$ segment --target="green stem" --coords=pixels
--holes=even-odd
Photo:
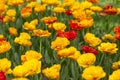
[[[20,44],[20,56],[23,55],[22,46]]]
[[[73,60],[70,64],[71,68],[71,73],[74,80],[78,80],[79,76],[78,67],[77,63],[74,61]]]
[[[70,60],[69,59],[65,60],[67,61],[66,70],[66,80],[69,80],[69,68]]]
[[[2,53],[4,54],[0,54],[0,59],[5,58],[6,57],[6,53]]]
[[[103,61],[104,57],[105,54],[103,53],[100,59],[99,65],[101,65],[102,61]]]
[[[40,36],[40,54],[42,51],[42,38]]]
[[[107,55],[107,72],[108,70],[107,74],[108,72],[107,79],[108,80],[110,73],[110,66],[111,68],[110,63],[110,55]]]
[[[106,74],[105,80],[108,80],[109,78],[111,66],[110,61],[110,55],[106,53],[105,60],[104,64],[106,65],[104,65]]]
[[[85,68],[84,68],[80,66],[79,66],[80,78],[80,80],[84,80],[82,76],[82,74]]]
[[[42,75],[41,72],[38,76],[39,80],[42,80]]]

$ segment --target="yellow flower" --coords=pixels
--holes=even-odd
[[[3,35],[0,34],[1,38],[0,36],[0,54],[2,54],[10,50],[11,48],[11,46],[9,42],[7,42]]]
[[[76,51],[73,55],[68,56],[68,58],[75,60],[77,60],[81,54],[80,51]]]
[[[15,21],[15,17],[11,17],[11,21],[14,22]]]
[[[113,73],[109,76],[109,80],[120,80],[120,75],[119,77],[120,73],[120,69],[119,69],[115,71],[113,71]]]
[[[93,20],[91,17],[89,18],[87,18],[80,21],[79,26],[85,28],[91,28],[89,27],[93,26],[94,21]]]
[[[15,36],[19,33],[17,33],[17,29],[13,27],[11,27],[8,29],[10,34]]]
[[[101,7],[97,6],[94,6],[90,7],[91,10],[95,12],[101,12],[103,9]]]
[[[47,24],[48,27],[51,31],[53,28],[52,24]]]
[[[13,75],[16,77],[24,77],[28,76],[28,68],[27,68],[22,65],[20,65],[16,66],[13,70]]]
[[[11,79],[14,80],[30,80],[26,78],[20,78],[22,77],[18,78]]]
[[[91,7],[92,5],[92,3],[87,1],[83,1],[82,3],[81,1],[81,6],[83,9],[87,9]]]
[[[99,38],[95,37],[95,35],[91,33],[86,33],[84,37],[84,40],[88,43],[89,43],[90,46],[94,47],[100,44],[101,42],[101,40]]]
[[[4,35],[0,34],[0,39],[3,39],[4,37]]]
[[[34,11],[38,13],[39,12],[44,12],[46,9],[47,4],[46,6],[46,4],[40,5],[41,4],[37,4],[34,9]]]
[[[117,8],[117,14],[120,14],[120,8]]]
[[[61,13],[65,12],[65,9],[62,7],[55,7],[54,9],[53,7],[53,12],[57,13]]]
[[[117,69],[120,67],[120,61],[116,62],[115,61],[112,65],[112,69],[116,70]]]
[[[99,80],[104,77],[106,76],[106,74],[101,66],[91,66],[89,67],[84,69],[82,76],[85,80]]]
[[[10,21],[14,22],[15,21],[15,17],[11,17],[7,15],[3,18],[3,22],[10,22]]]
[[[72,6],[71,4],[70,9],[72,12],[77,11],[82,11],[83,10],[81,6],[80,2],[76,2],[76,0],[73,4],[72,2]]]
[[[98,4],[100,2],[97,0],[86,0],[93,3]]]
[[[57,18],[58,17],[54,17],[48,16],[50,17],[43,17],[40,21],[45,23],[46,24],[51,24],[55,22],[56,22]]]
[[[7,9],[7,5],[1,3],[0,6],[0,15],[4,14],[4,13]]]
[[[54,64],[52,67],[44,69],[43,71],[42,69],[42,73],[47,77],[51,79],[58,79],[59,80],[60,76],[60,72],[61,66],[60,64]]]
[[[38,20],[36,19],[32,20],[30,23],[26,22],[24,23],[23,28],[27,30],[30,30],[31,31],[36,29],[36,25],[38,25]]]
[[[6,15],[3,19],[3,22],[7,22],[11,21],[11,18],[10,17]]]
[[[39,61],[36,59],[32,59],[27,61],[22,65],[16,66],[13,70],[13,75],[17,77],[25,77],[31,75],[29,76],[40,73],[41,71],[41,61]]]
[[[23,54],[21,57],[22,62],[29,61],[27,60],[35,59],[40,60],[42,57],[41,53],[37,53],[39,52],[32,50],[30,50],[26,52],[24,56]]]
[[[30,16],[32,12],[32,8],[30,7],[26,7],[22,8],[21,12],[21,16],[24,18],[26,18]]]
[[[10,74],[12,71],[10,67],[11,67],[11,61],[10,61],[6,58],[2,58],[4,59],[0,59],[0,71],[4,72],[6,74]]]
[[[58,30],[63,31],[66,29],[66,25],[63,23],[59,22],[55,22],[54,24],[53,22],[53,27],[56,31],[60,31]]]
[[[32,59],[27,61],[22,65],[27,69],[28,69],[28,73],[26,74],[30,75],[39,74],[41,71],[41,61],[39,61],[36,59]]]
[[[34,26],[38,25],[38,19],[35,19],[30,22],[31,25],[36,25]]]
[[[87,1],[82,1],[84,2],[79,3],[81,2],[76,2],[72,3],[72,7],[71,5],[70,10],[74,12],[75,11],[79,11],[83,12],[84,10],[89,9],[92,5],[92,3]]]
[[[8,5],[12,6],[16,6],[21,5],[24,3],[24,0],[8,0]]]
[[[96,56],[92,53],[84,53],[86,54],[82,54],[77,60],[77,61],[79,65],[80,66],[84,67],[88,67],[92,65],[96,60]]]
[[[63,1],[63,5],[64,7],[68,6],[72,6],[73,4],[76,0],[65,0]]]
[[[77,50],[75,47],[71,47],[67,48],[60,50],[57,52],[57,56],[62,57],[66,57],[74,54]]]
[[[27,7],[29,7],[33,8],[39,3],[35,2],[30,2],[31,3],[27,4]]]
[[[16,15],[16,11],[14,9],[10,9],[6,12],[6,16],[7,15],[10,17],[15,17]],[[11,13],[12,13],[12,14],[11,15]]]
[[[33,34],[31,35],[36,36],[37,36],[46,38],[50,36],[51,34],[51,33],[47,31],[49,30],[47,30],[35,29],[37,30],[33,30]]]
[[[81,21],[81,20],[86,19],[87,15],[85,12],[85,11],[80,10],[76,10],[72,12],[73,17]]]
[[[6,4],[7,2],[7,0],[0,0],[0,4]]]
[[[78,51],[77,50],[75,47],[71,47],[67,48],[60,50],[57,52],[57,56],[62,58],[63,57],[67,57],[75,60],[80,56],[80,52]]]
[[[26,0],[24,1],[31,2],[36,2],[38,0]]]
[[[31,46],[32,44],[30,40],[31,38],[29,34],[24,32],[23,32],[19,34],[21,35],[20,36],[15,38],[14,42],[21,45],[26,46]]]
[[[86,9],[85,12],[87,16],[90,16],[94,14],[94,12],[92,10]]]
[[[98,50],[101,50],[99,51],[104,52],[110,54],[115,54],[117,52],[118,48],[115,48],[118,46],[114,43],[106,42],[108,43],[101,43],[99,47],[98,45]]]
[[[65,48],[66,46],[70,44],[70,41],[66,38],[58,37],[55,39],[56,40],[51,43],[51,48],[55,50],[61,50]]]
[[[102,36],[102,39],[105,40],[110,40],[111,42],[115,42],[116,40],[115,36],[113,36],[110,34],[104,34],[106,35]]]
[[[41,0],[43,4],[54,5],[58,5],[60,3],[59,0]]]
[[[4,42],[1,43],[0,41],[0,54],[4,53],[10,50],[11,48],[11,46],[9,42],[4,41]]]
[[[28,33],[24,32],[20,33],[20,36],[18,36],[24,39],[30,40],[31,38],[31,37]]]
[[[10,9],[6,12],[6,16],[3,18],[3,22],[7,22],[11,21],[14,22],[15,21],[16,11],[14,9]],[[11,13],[12,13],[12,14],[11,15]]]

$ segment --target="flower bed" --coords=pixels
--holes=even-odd
[[[118,0],[102,1],[104,0],[0,0],[0,28],[1,26],[0,33],[0,80],[120,80],[120,71],[119,67],[120,65],[120,26],[120,7],[119,5],[120,1]]]

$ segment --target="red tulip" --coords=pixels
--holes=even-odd
[[[71,30],[71,31],[64,32],[60,31],[57,32],[57,36],[62,37],[66,37],[68,40],[72,40],[76,39],[77,35],[76,31]]]
[[[105,9],[109,9],[113,7],[111,4],[110,5],[106,5],[102,8],[105,10]]]
[[[75,20],[70,20],[70,28],[74,30],[82,30],[83,28],[79,26],[77,21]]]
[[[116,33],[120,33],[120,26],[116,26],[114,29],[115,34]]]
[[[120,33],[117,33],[115,36],[116,39],[119,40],[120,40]]]
[[[7,80],[5,74],[2,72],[0,72],[0,80]]]
[[[68,16],[72,15],[72,14],[71,10],[66,10],[65,14],[66,12],[66,16],[67,14]]]
[[[117,10],[114,8],[108,8],[110,9],[105,9],[104,12],[108,14],[113,15],[117,14]]]
[[[77,35],[76,31],[68,31],[64,33],[65,36],[68,40],[72,40],[76,39]]]
[[[85,45],[81,47],[84,52],[87,53],[92,53],[96,55],[98,54],[98,51],[95,49],[91,47]]]
[[[57,31],[57,36],[61,37],[65,37],[64,32],[62,31]]]
[[[1,15],[0,17],[0,21],[3,21],[4,16]]]

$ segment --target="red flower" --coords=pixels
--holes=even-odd
[[[85,45],[81,47],[84,52],[87,53],[92,53],[96,55],[98,54],[98,51],[95,49]]]
[[[76,39],[77,35],[78,34],[74,31],[69,31],[65,32],[59,31],[57,32],[57,36],[61,37],[65,37],[69,40],[73,40]]]
[[[2,72],[0,72],[0,80],[7,80],[5,74]]]
[[[113,8],[113,6],[111,5],[107,5],[103,7],[105,13],[112,15],[113,15],[117,14],[117,9]]]
[[[0,38],[0,44],[4,44],[2,43],[6,42],[6,39],[4,38]]]
[[[120,33],[120,26],[116,26],[114,29],[115,34],[116,33]]]
[[[62,31],[57,31],[57,36],[61,37],[65,37],[64,32]]]
[[[68,31],[64,33],[65,36],[68,40],[72,40],[76,39],[77,35],[76,31]]]
[[[110,5],[106,5],[102,8],[105,10],[105,9],[109,9],[113,7],[111,4]]]
[[[119,40],[120,40],[120,33],[117,33],[115,36],[116,39]]]
[[[114,31],[116,34],[115,33],[115,38],[118,40],[120,40],[120,26],[116,26],[114,29]]]
[[[75,20],[70,20],[70,28],[74,30],[82,30],[83,28],[79,26],[77,21]]]
[[[98,4],[100,2],[97,0],[86,0],[93,3]]]
[[[3,21],[4,16],[1,15],[0,17],[0,21]]]
[[[108,14],[113,15],[117,14],[117,10],[114,8],[108,8],[110,9],[105,9],[104,12]]]
[[[68,16],[72,15],[72,14],[71,10],[66,10],[65,14],[66,12],[66,16],[67,14]]]

